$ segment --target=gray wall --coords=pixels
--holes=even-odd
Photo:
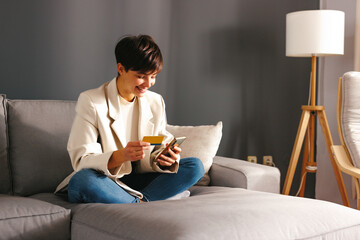
[[[108,1],[90,0],[61,0],[55,1],[41,0],[25,1],[2,0],[0,10],[0,28],[2,33],[0,40],[0,92],[7,94],[9,98],[41,99],[76,99],[81,91],[98,86],[112,78],[115,73],[113,49],[117,40],[123,35],[143,33],[152,35],[161,47],[165,60],[164,70],[159,76],[154,90],[162,94],[166,100],[169,123],[183,125],[213,124],[222,119],[224,125],[223,138],[218,154],[225,156],[245,159],[249,155],[256,155],[260,159],[264,155],[273,155],[275,162],[282,172],[282,184],[285,177],[301,113],[300,106],[307,103],[308,81],[310,69],[310,59],[285,58],[285,15],[289,12],[310,9],[318,9],[320,1],[308,0],[299,1],[277,0],[270,1],[264,0],[144,0]],[[314,195],[314,187],[309,187],[306,194]],[[314,179],[309,178],[309,185],[314,186]],[[292,192],[296,192],[298,184],[294,184]],[[297,175],[294,182],[300,182]]]
[[[165,0],[139,1],[125,1],[109,0],[105,1],[93,0],[36,0],[32,1],[20,0],[16,1],[6,0],[0,0],[0,27],[1,31],[0,48],[0,60],[1,64],[0,81],[1,92],[6,93],[10,98],[71,99],[76,99],[81,91],[98,86],[114,77],[116,72],[114,50],[116,42],[124,35],[144,33],[153,35],[162,47],[165,57],[167,57],[170,32],[169,17],[170,2]]]
[[[336,112],[338,82],[338,78],[348,71],[353,71],[354,67],[354,37],[356,1],[348,0],[344,1],[330,0],[322,0],[320,7],[323,9],[331,9],[345,11],[345,33],[344,56],[335,56],[320,58],[319,61],[319,77],[318,100],[319,105],[324,105],[326,110],[327,117],[334,144],[339,145],[340,141],[337,127]],[[317,155],[318,169],[316,179],[316,198],[342,204],[342,200],[329,157],[322,132],[320,126],[318,126],[317,151]],[[356,201],[351,198],[351,178],[349,175],[343,174],[344,181],[346,186],[349,199],[352,206],[356,208]]]

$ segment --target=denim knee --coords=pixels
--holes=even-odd
[[[92,169],[82,169],[73,176],[70,180],[68,184],[68,200],[71,202],[77,202],[82,201],[82,192],[91,185],[87,184],[92,181],[91,180],[92,178],[96,178],[99,173],[96,171]]]
[[[74,185],[78,186],[82,184],[80,183],[84,183],[88,182],[88,180],[97,175],[99,174],[94,170],[92,169],[83,169],[73,175],[72,178],[70,180],[68,185],[70,186],[74,186]]]
[[[203,177],[205,172],[204,167],[200,159],[195,157],[191,157],[187,158],[184,158],[180,160],[180,167],[187,169],[187,171],[191,172],[192,177],[198,181]]]

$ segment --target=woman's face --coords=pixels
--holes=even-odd
[[[156,78],[157,73],[153,73],[147,74],[136,71],[134,71],[130,70],[126,72],[122,66],[121,66],[119,70],[119,63],[118,66],[118,70],[120,74],[120,75],[117,80],[117,87],[120,94],[124,99],[130,102],[133,101],[134,97],[143,97],[147,90],[155,84]]]

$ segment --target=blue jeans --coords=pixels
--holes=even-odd
[[[178,172],[173,174],[171,173],[150,173],[138,174],[132,173],[121,178],[121,181],[130,187],[142,193],[145,201],[150,201],[163,200],[185,191],[199,181],[204,176],[204,168],[201,162],[198,158],[184,158],[180,160]],[[131,195],[122,188],[116,183],[103,174],[93,169],[83,169],[75,174],[71,179],[68,186],[68,198],[70,202],[77,203],[131,203],[140,202],[139,198]]]

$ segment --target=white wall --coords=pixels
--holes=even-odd
[[[327,9],[340,10],[345,12],[345,47],[343,56],[337,56],[321,58],[319,60],[319,74],[318,97],[318,105],[324,105],[328,121],[334,144],[340,144],[340,142],[337,128],[336,115],[337,88],[338,80],[345,72],[354,70],[354,34],[356,1],[352,0],[345,0],[341,1],[337,0],[324,0],[320,2],[320,9]],[[318,170],[316,176],[316,198],[330,201],[342,204],[341,196],[338,187],[325,143],[324,136],[318,123],[317,130],[317,156]],[[349,198],[352,206],[355,206],[355,202],[351,198],[351,179],[348,175],[343,175]]]
[[[355,53],[354,60],[354,70],[356,71],[360,71],[360,0],[356,0],[356,16],[355,31],[355,35],[354,39],[356,44],[355,43],[354,50],[354,55]]]

